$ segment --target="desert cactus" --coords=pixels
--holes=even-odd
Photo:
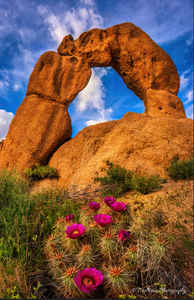
[[[51,274],[60,286],[65,298],[88,298],[97,296],[118,298],[120,294],[131,294],[131,286],[140,285],[139,278],[152,284],[152,278],[157,281],[160,271],[160,266],[167,262],[171,265],[170,256],[166,254],[170,248],[170,240],[160,223],[158,228],[158,224],[154,224],[150,227],[145,227],[145,222],[141,217],[134,221],[130,213],[129,205],[121,202],[117,202],[113,197],[107,198],[102,203],[92,202],[86,205],[81,208],[78,224],[74,220],[74,215],[69,215],[59,219],[56,223],[54,234],[49,237],[45,244],[45,249]]]
[[[119,298],[119,295],[123,293],[126,294],[126,293],[130,293],[130,288],[131,284],[135,282],[137,280],[135,272],[130,271],[126,270],[125,266],[120,263],[119,265],[117,262],[117,265],[113,264],[111,264],[108,266],[103,267],[104,275],[105,273],[104,280],[104,288],[106,292],[106,295],[109,297]]]

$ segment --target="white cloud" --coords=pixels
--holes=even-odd
[[[2,81],[1,79],[0,84],[0,88],[3,89],[7,87],[8,85],[9,87],[9,83],[6,81]]]
[[[65,19],[65,23],[73,32],[73,36],[75,39],[78,38],[81,33],[84,32],[87,26],[88,12],[86,9],[87,8],[79,8],[78,10],[74,10],[71,12],[67,12]]]
[[[185,109],[187,118],[193,119],[193,104],[192,104]]]
[[[8,132],[9,128],[9,126],[14,116],[14,114],[6,111],[4,110],[0,110],[0,141],[5,138]]]
[[[101,79],[104,75],[107,75],[107,70],[104,68],[102,68],[97,71],[97,70],[92,69],[92,75],[88,84],[79,94],[78,97],[79,103],[78,101],[77,110],[80,112],[84,111],[84,110],[90,106],[91,107],[98,108],[102,107],[103,101],[103,99],[102,99],[105,95],[106,90],[103,86]]]
[[[100,123],[106,122],[109,121],[108,115],[111,113],[112,113],[112,109],[111,108],[106,110],[106,114],[102,117],[99,118],[95,120],[90,120],[85,122],[86,125],[89,126],[94,125]]]
[[[18,91],[19,89],[19,85],[15,84],[13,87],[14,92],[15,91]]]
[[[88,121],[84,122],[87,126],[92,125],[99,123],[108,121],[110,118],[111,113],[113,112],[112,108],[109,108],[105,109],[105,101],[102,99],[104,98],[106,94],[106,90],[101,79],[104,76],[108,73],[107,69],[103,68],[97,69],[99,68],[95,68],[95,69],[96,70],[92,69],[92,75],[88,84],[77,96],[76,109],[79,113],[81,113],[85,110],[90,110],[95,109],[98,113],[100,116],[96,119],[92,119]]]
[[[52,12],[46,19],[46,23],[48,23],[48,28],[52,38],[57,42],[60,43],[62,40],[64,36],[68,34],[68,31],[65,25],[61,22],[59,17],[55,16]]]
[[[187,99],[184,103],[184,104],[188,104],[189,102],[193,101],[193,90],[191,90],[188,92],[187,93],[185,98]]]
[[[42,15],[45,24],[48,28],[50,34],[53,40],[58,43],[62,42],[63,37],[71,33],[74,39],[78,38],[81,33],[90,29],[97,27],[101,27],[103,21],[101,16],[95,13],[93,9],[89,5],[89,8],[82,7],[76,8],[78,9],[73,8],[68,11],[64,14],[64,12],[60,14],[55,14],[51,12],[43,5],[39,5],[37,9],[39,14]],[[84,0],[86,1],[81,1],[83,4],[92,5],[92,1],[88,0]]]
[[[134,105],[134,107],[139,108],[145,107],[144,106],[144,102],[143,101],[141,102],[137,103],[139,104]],[[141,100],[140,99],[140,101],[141,101]]]
[[[191,36],[189,40],[186,40],[186,44],[189,46],[192,44],[193,40],[193,36]]]
[[[42,15],[46,14],[47,13],[48,13],[47,9],[42,5],[39,5],[37,8],[39,13]]]
[[[186,76],[188,75],[187,74],[190,72],[187,70],[180,76],[180,91],[184,90],[186,88],[189,83],[190,78]]]
[[[13,57],[12,62],[12,68],[10,69],[4,69],[0,70],[0,75],[7,80],[3,82],[1,80],[0,83],[0,88],[2,89],[6,87],[7,86],[13,86],[13,90],[16,91],[20,88],[22,82],[24,82],[28,81],[28,79],[38,59],[42,53],[42,51],[36,52],[32,52],[25,48],[20,44],[18,44],[17,47],[20,51],[18,55]],[[20,83],[20,85],[17,84]]]
[[[20,44],[18,43],[17,47],[20,51],[22,55],[22,62],[23,60],[26,64],[26,62],[30,64],[33,63],[33,65],[36,61],[35,60],[34,54],[30,51],[24,47]]]
[[[81,0],[80,2],[87,5],[93,6],[94,5],[94,1],[92,0]]]
[[[175,40],[180,36],[190,31],[191,33],[193,30],[193,12],[192,1],[185,1],[184,3],[180,0],[175,0],[171,1],[167,0],[147,0],[129,1],[122,0],[118,1],[114,1],[114,10],[111,14],[107,9],[107,19],[105,15],[104,20],[109,19],[113,25],[125,22],[130,22],[134,24],[144,30],[155,42],[160,44],[168,42]]]

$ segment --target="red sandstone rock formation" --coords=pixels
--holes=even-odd
[[[72,130],[71,120],[68,111],[68,106],[76,96],[87,84],[91,75],[91,70],[88,64],[82,58],[70,57],[63,57],[56,53],[51,51],[43,54],[38,61],[30,77],[27,90],[26,96],[19,108],[10,125],[9,131],[0,153],[0,167],[5,167],[9,169],[15,168],[19,171],[23,171],[31,167],[35,166],[36,163],[47,164],[50,157],[62,144],[71,138]]]
[[[128,88],[132,90],[140,99],[144,101],[145,108],[145,112],[149,115],[155,118],[165,117],[182,118],[186,117],[183,105],[180,99],[176,96],[179,89],[179,76],[175,65],[169,55],[160,47],[141,29],[131,23],[123,23],[104,30],[98,29],[93,29],[80,35],[80,37],[74,41],[71,35],[66,36],[58,48],[58,53],[65,56],[71,56],[82,57],[89,63],[90,67],[103,67],[112,66],[123,79]],[[149,97],[154,94],[159,100],[160,106],[155,105],[155,101],[153,97]],[[163,100],[162,91],[166,91],[165,95]],[[155,110],[151,109],[154,104]]]
[[[61,177],[57,184],[62,183],[68,185],[72,182],[79,184],[90,181],[91,171],[97,169],[102,165],[102,161],[106,158],[130,168],[138,164],[145,171],[162,172],[160,164],[166,164],[175,152],[187,157],[192,155],[191,142],[192,138],[191,131],[191,120],[186,119],[184,108],[180,99],[176,96],[179,88],[179,78],[176,67],[167,53],[163,50],[141,29],[130,23],[124,23],[104,30],[94,29],[84,33],[75,42],[70,35],[65,37],[58,49],[58,53],[51,51],[44,53],[38,61],[30,77],[26,96],[10,125],[9,131],[0,152],[0,167],[15,168],[20,172],[35,165],[35,163],[46,164],[52,155],[49,164],[57,168]],[[127,86],[145,102],[145,113],[141,115],[128,113],[119,121],[109,122],[92,126],[83,130],[73,139],[69,141],[72,133],[71,120],[67,110],[69,105],[80,91],[87,85],[91,75],[91,67],[98,66],[112,66],[123,79]],[[92,137],[88,135],[91,131]]]

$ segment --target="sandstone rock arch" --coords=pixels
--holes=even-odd
[[[112,66],[123,79],[128,88],[132,90],[140,99],[144,101],[145,109],[145,114],[153,118],[169,118],[180,119],[186,117],[183,105],[180,99],[176,96],[179,89],[179,78],[176,67],[168,54],[163,50],[141,29],[131,23],[123,23],[104,30],[98,29],[93,29],[80,35],[78,39],[74,41],[71,35],[66,36],[57,49],[58,53],[51,51],[44,53],[38,61],[30,77],[25,98],[18,109],[16,114],[10,125],[9,131],[0,154],[0,166],[10,168],[16,168],[20,171],[33,166],[37,163],[46,164],[51,156],[60,146],[71,138],[72,131],[71,120],[68,111],[68,106],[82,89],[87,85],[91,75],[91,67],[103,67]]]

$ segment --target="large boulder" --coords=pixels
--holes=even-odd
[[[173,156],[177,156],[181,159],[187,159],[193,156],[193,120],[184,118],[182,119],[172,119],[166,118],[156,119],[151,117],[146,114],[139,114],[130,112],[125,114],[121,120],[102,123],[87,127],[82,130],[72,139],[63,144],[53,155],[49,161],[49,166],[56,168],[59,173],[59,179],[45,179],[35,184],[34,190],[51,187],[66,188],[73,189],[74,184],[79,189],[86,188],[88,185],[93,184],[93,179],[97,173],[102,174],[101,168],[106,166],[106,159],[129,170],[134,170],[138,173],[147,174],[158,174],[164,177],[168,177],[164,168],[169,166]]]

